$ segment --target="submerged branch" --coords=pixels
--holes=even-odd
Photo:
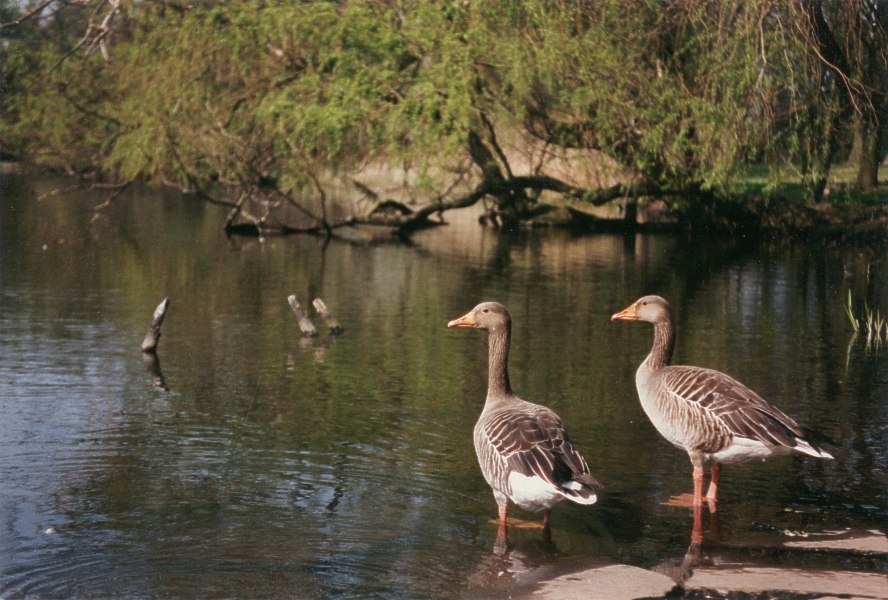
[[[343,332],[343,328],[330,312],[323,300],[321,298],[317,298],[313,301],[313,305],[318,313],[323,319],[329,327],[332,334],[340,334]]]
[[[226,218],[225,225],[225,229],[229,230],[235,218],[241,211],[243,205],[248,196],[249,195],[245,192],[240,196],[232,209],[229,213]]]
[[[307,314],[298,301],[295,295],[290,295],[288,298],[288,302],[295,315],[303,337],[317,337],[318,333]]]
[[[161,329],[169,303],[169,298],[166,298],[157,306],[145,337],[141,345],[142,352],[155,352],[161,335]]]
[[[98,205],[93,208],[94,211],[99,211],[109,207],[113,201],[125,191],[135,180],[134,178],[119,184],[95,184],[90,188],[92,189],[100,187],[115,189],[116,191],[109,195],[104,202]]]

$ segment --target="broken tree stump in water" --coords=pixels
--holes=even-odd
[[[300,328],[304,337],[316,337],[318,333],[305,311],[297,300],[295,295],[288,296],[288,301],[297,319]]]
[[[324,320],[330,329],[330,332],[334,334],[339,334],[343,332],[343,327],[338,322],[330,313],[322,299],[317,298],[313,301],[313,305],[319,314]]]
[[[169,303],[169,298],[166,298],[157,306],[145,337],[141,345],[142,352],[155,352],[161,333],[160,329],[164,319]]]

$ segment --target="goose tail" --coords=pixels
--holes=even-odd
[[[815,457],[827,459],[834,459],[834,456],[825,450],[804,439],[799,438],[795,439],[797,443],[794,449],[799,452]]]
[[[568,499],[579,504],[588,505],[594,504],[597,500],[597,496],[594,489],[603,487],[601,483],[590,474],[586,473],[584,474],[575,474],[574,478],[561,484],[562,492]]]

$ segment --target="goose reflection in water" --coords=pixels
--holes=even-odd
[[[703,505],[693,506],[693,522],[690,537],[691,541],[685,553],[680,557],[669,557],[653,567],[652,571],[665,575],[674,581],[680,588],[692,577],[695,567],[712,566],[712,560],[702,552],[702,548],[704,539],[702,519]],[[710,539],[717,544],[721,541],[720,534],[719,511],[710,511],[709,528]]]
[[[468,577],[468,588],[498,589],[539,578],[540,570],[553,563],[558,553],[558,549],[547,534],[540,538],[522,539],[519,543],[510,544],[507,537],[499,534],[495,537],[492,553],[482,560],[477,570]]]
[[[665,560],[654,566],[651,570],[666,576],[673,580],[678,587],[683,587],[686,582],[690,580],[693,575],[695,567],[712,566],[712,560],[702,553],[702,548],[701,543],[696,542],[692,542],[683,556],[676,558],[670,558]]]

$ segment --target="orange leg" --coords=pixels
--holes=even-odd
[[[692,544],[701,544],[703,540],[702,525],[702,504],[695,504],[693,507],[693,526],[691,534],[691,540]]]
[[[716,461],[711,468],[711,479],[706,498],[707,502],[709,506],[710,512],[715,512],[717,508],[717,501],[718,487],[722,465]]]
[[[508,509],[507,505],[498,507],[499,517],[499,522],[498,537],[505,538],[507,533],[507,517]]]
[[[704,472],[702,467],[694,467],[693,471],[694,491],[692,506],[697,507],[702,506],[702,492]]]
[[[693,470],[694,492],[693,501],[693,526],[691,534],[691,542],[694,544],[699,544],[703,542],[702,525],[702,494],[704,471],[702,467],[695,467]]]

